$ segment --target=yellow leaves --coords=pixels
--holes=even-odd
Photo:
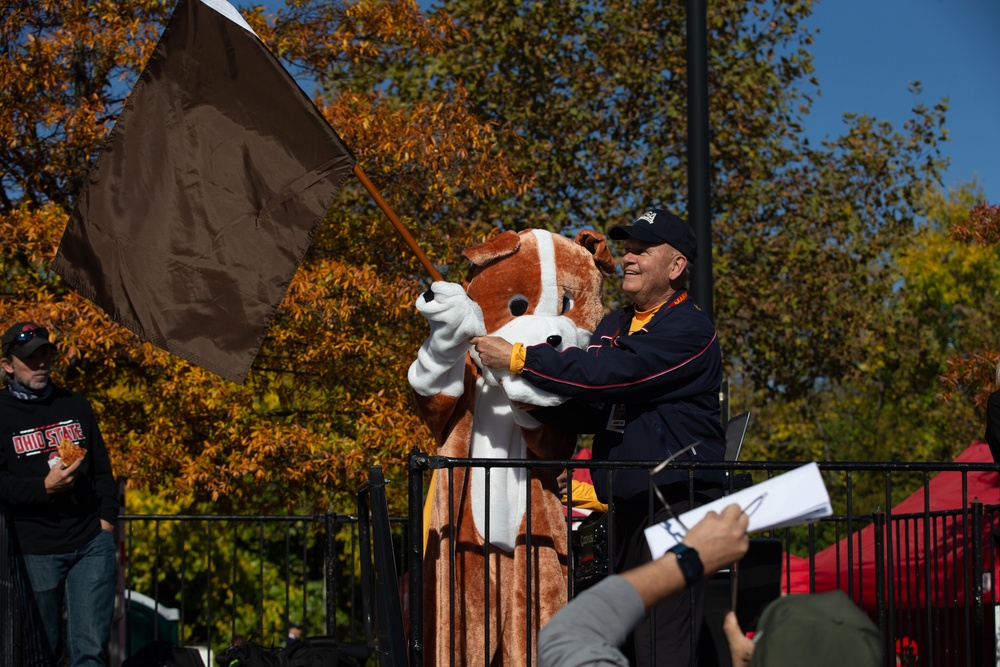
[[[995,248],[964,244],[949,237],[944,230],[923,230],[918,236],[918,240],[899,256],[898,263],[906,288],[927,295],[944,305],[969,303],[975,299],[974,295],[990,284],[1000,290],[1000,269],[997,265],[997,252]]]
[[[346,141],[357,154],[370,156],[381,169],[397,178],[415,169],[426,175],[425,181],[430,190],[428,204],[435,202],[434,196],[450,201],[454,186],[468,187],[483,195],[497,191],[524,192],[531,181],[515,174],[501,157],[500,138],[492,124],[483,122],[471,115],[466,92],[461,86],[456,86],[447,99],[415,100],[403,107],[395,105],[378,93],[363,94],[348,90],[341,92],[335,100],[320,107],[333,126],[340,130]]]

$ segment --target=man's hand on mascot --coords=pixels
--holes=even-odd
[[[510,362],[513,345],[501,337],[493,336],[475,336],[468,341],[475,347],[483,367],[506,371],[510,368]]]

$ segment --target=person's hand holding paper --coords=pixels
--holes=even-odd
[[[816,521],[833,513],[828,494],[816,463],[811,463],[736,493],[691,510],[680,516],[680,522],[671,519],[646,529],[645,534],[653,560],[661,557],[665,552],[683,539],[685,532],[683,525],[690,526],[695,525],[710,511],[719,512],[728,505],[738,504],[749,517],[748,532],[769,530]]]

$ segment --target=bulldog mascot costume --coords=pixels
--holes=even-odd
[[[542,230],[504,231],[487,242],[463,252],[472,265],[464,285],[438,281],[417,300],[417,309],[430,323],[430,331],[407,375],[420,409],[436,440],[439,456],[484,459],[568,459],[573,453],[576,437],[540,424],[522,405],[555,406],[565,399],[537,390],[516,375],[482,370],[468,340],[487,333],[529,345],[547,343],[560,349],[586,345],[602,314],[602,273],[613,273],[614,261],[601,234],[585,229],[574,240]],[[438,470],[428,498],[424,576],[425,664],[437,665],[525,665],[530,647],[533,664],[538,630],[566,603],[567,530],[558,492],[555,470],[497,467],[486,472],[482,467]]]

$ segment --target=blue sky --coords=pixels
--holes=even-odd
[[[867,113],[900,128],[916,101],[908,91],[909,81],[919,80],[924,88],[919,101],[930,106],[943,97],[950,98],[946,123],[951,141],[943,146],[943,153],[952,159],[944,181],[947,187],[978,179],[990,204],[1000,204],[1000,0],[820,0],[807,24],[820,30],[811,49],[822,96],[816,99],[805,125],[810,138],[843,133],[843,112]]]

